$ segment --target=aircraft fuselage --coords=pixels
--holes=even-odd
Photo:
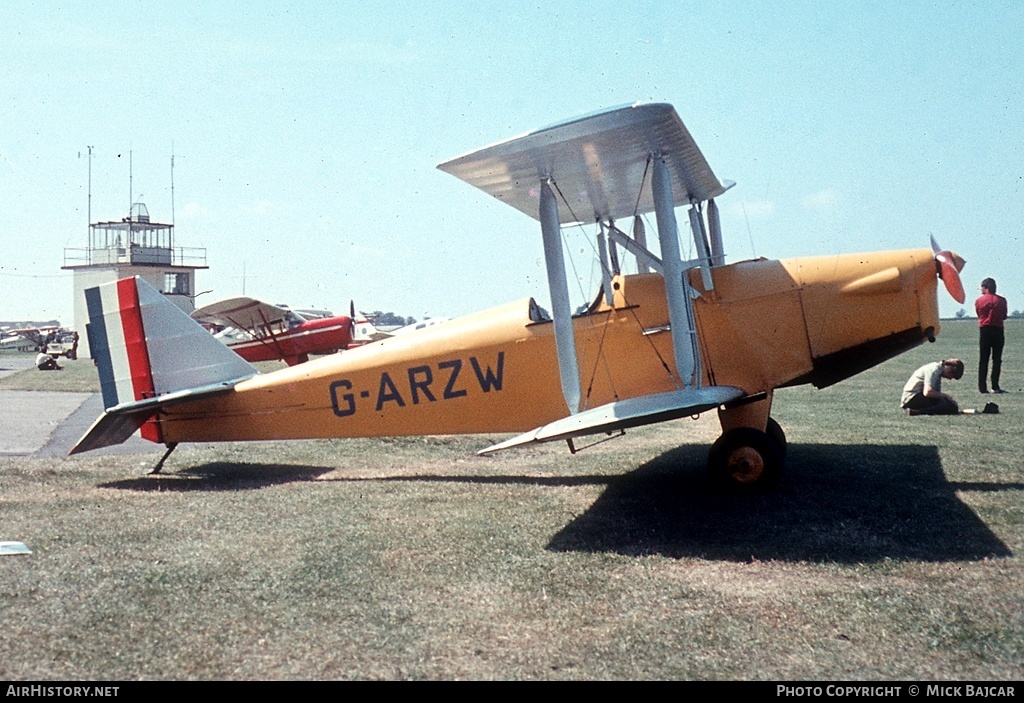
[[[163,408],[158,417],[164,442],[522,432],[569,415],[560,388],[552,322],[538,319],[532,300],[526,299],[443,323],[408,336],[399,336],[238,383],[232,392]],[[934,259],[928,249],[890,252],[742,262],[713,268],[714,290],[704,291],[698,270],[689,271],[691,285],[702,294],[694,302],[703,384],[737,386],[751,396],[806,382],[823,388],[919,344],[939,331]],[[614,277],[614,305],[601,302],[573,319],[584,409],[619,400],[677,389],[664,284],[659,273]]]

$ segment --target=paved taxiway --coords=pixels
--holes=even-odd
[[[0,457],[23,456],[64,456],[103,411],[102,399],[99,393],[0,390]],[[135,436],[123,444],[92,452],[91,455],[108,454],[161,453],[165,447],[156,445]],[[0,362],[0,378],[33,367],[33,357],[1,357]]]

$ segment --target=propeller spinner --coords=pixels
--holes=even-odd
[[[948,250],[942,250],[934,237],[930,235],[931,245],[939,278],[943,281],[947,291],[955,301],[961,304],[965,303],[966,295],[959,274],[965,264],[965,260],[958,255]]]

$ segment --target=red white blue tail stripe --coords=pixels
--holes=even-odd
[[[154,396],[154,385],[135,279],[129,278],[106,285],[86,290],[85,294],[90,320],[88,331],[91,352],[99,372],[105,409],[127,402]]]
[[[212,386],[224,387],[257,374],[252,366],[222,344],[181,310],[140,277],[123,279],[86,290],[85,297],[90,320],[87,330],[91,352],[99,373],[104,406],[107,414],[128,412],[139,419],[143,437],[156,442],[162,442],[158,424],[152,417],[159,406],[153,401],[169,394],[186,395],[192,390],[206,391]],[[142,406],[154,408],[152,413],[139,412]]]

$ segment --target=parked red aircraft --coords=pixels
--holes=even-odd
[[[354,325],[353,316],[331,316],[321,312],[305,311],[299,312],[246,297],[238,297],[212,304],[196,310],[190,316],[211,328],[217,338],[248,362],[283,360],[290,366],[308,361],[310,354],[329,354],[348,347],[353,343]]]

